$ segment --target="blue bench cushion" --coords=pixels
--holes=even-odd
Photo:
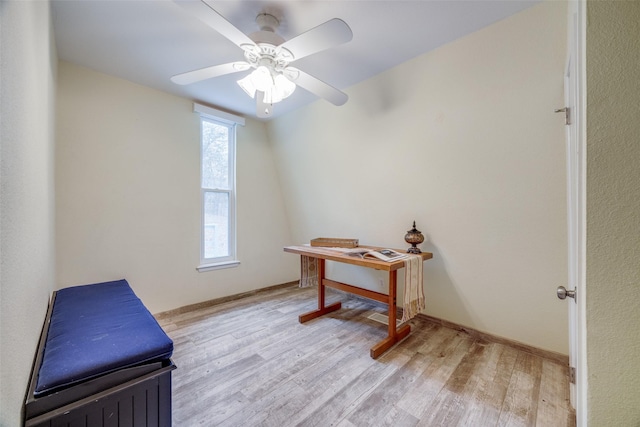
[[[134,293],[125,279],[117,281],[59,289],[56,294],[42,361],[38,375],[35,396],[41,396],[71,385],[123,368],[143,363],[168,359],[173,353],[173,342],[165,333],[151,314]]]

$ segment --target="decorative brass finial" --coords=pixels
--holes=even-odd
[[[407,249],[408,253],[416,254],[420,254],[421,250],[416,246],[424,242],[424,237],[420,231],[416,229],[416,224],[414,219],[413,224],[413,228],[406,233],[405,237],[405,241],[413,246]]]

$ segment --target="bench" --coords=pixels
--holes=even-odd
[[[123,280],[67,288],[54,292],[47,312],[35,358],[24,407],[24,425],[28,427],[47,427],[60,425],[87,426],[171,426],[171,371],[176,368],[170,358],[173,352],[173,343],[130,287],[127,281]]]

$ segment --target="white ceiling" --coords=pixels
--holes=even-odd
[[[170,76],[214,65],[244,60],[242,50],[175,3],[168,0],[53,0],[53,24],[59,58],[111,75],[210,105],[237,114],[255,117],[255,101],[247,96],[235,82],[249,71],[220,77],[187,86],[176,85],[170,81]],[[347,0],[225,1],[208,0],[210,5],[247,35],[258,30],[255,17],[265,11],[277,16],[281,21],[278,33],[287,40],[332,18],[340,18],[350,26],[353,32],[353,40],[345,44],[296,61],[293,65],[341,90],[371,77],[408,60],[527,8],[541,1],[429,0],[400,1],[396,0]],[[274,117],[315,101],[317,97],[299,88],[292,96],[274,106]]]

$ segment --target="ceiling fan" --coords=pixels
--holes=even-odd
[[[237,82],[249,96],[256,99],[257,116],[263,118],[269,117],[272,113],[274,104],[289,96],[299,86],[337,106],[344,104],[348,98],[346,94],[300,69],[290,66],[292,62],[351,40],[353,36],[351,29],[344,21],[334,18],[287,41],[275,32],[279,24],[278,18],[268,13],[262,13],[257,16],[256,21],[260,30],[247,36],[216,11],[207,0],[173,0],[178,4],[238,46],[244,51],[245,61],[233,62],[204,68],[176,75],[170,78],[174,83],[185,85],[228,74],[250,70],[253,71]]]

